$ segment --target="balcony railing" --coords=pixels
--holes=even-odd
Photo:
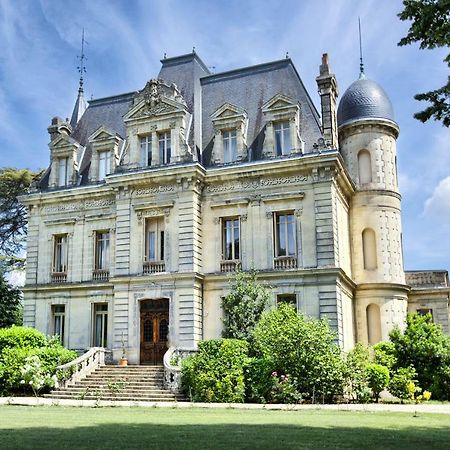
[[[234,272],[238,270],[241,264],[241,260],[222,260],[220,264],[220,271],[223,272]]]
[[[92,276],[94,281],[108,281],[109,277],[109,270],[105,269],[96,269],[95,271],[94,269]]]
[[[297,268],[297,258],[292,256],[284,256],[282,257],[278,257],[274,258],[274,269],[280,270],[293,269]]]
[[[150,274],[164,272],[165,270],[165,261],[147,261],[143,263],[143,274]]]
[[[52,272],[51,275],[51,282],[54,283],[66,283],[67,281],[67,273],[65,272]]]

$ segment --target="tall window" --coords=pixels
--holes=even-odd
[[[292,256],[296,256],[295,228],[295,221],[294,214],[290,213],[276,213],[275,216],[275,257]]]
[[[52,305],[53,325],[53,334],[59,336],[61,343],[64,343],[65,320],[65,305]]]
[[[236,129],[231,131],[225,131],[222,133],[223,141],[224,163],[228,163],[231,162],[236,161],[237,157],[237,146]]]
[[[94,304],[93,317],[93,346],[98,347],[107,347],[107,334],[108,312],[108,305],[104,303],[100,303],[98,304]]]
[[[145,254],[145,262],[155,262],[164,260],[164,221],[163,217],[158,219],[149,219],[146,221]]]
[[[61,186],[67,186],[69,181],[68,176],[68,170],[69,158],[67,157],[62,157],[64,158],[59,158],[58,163],[58,185]]]
[[[52,271],[58,273],[62,273],[67,272],[67,267],[68,253],[67,249],[68,243],[68,237],[66,233],[61,235],[54,235],[53,264]]]
[[[166,164],[170,163],[171,155],[171,137],[170,132],[166,132],[159,134],[159,143],[160,163],[162,164]]]
[[[101,180],[105,179],[106,175],[106,174],[110,173],[111,159],[111,153],[108,151],[101,151],[103,152],[99,152],[99,160],[98,175],[98,179]]]
[[[359,180],[360,184],[367,184],[372,182],[372,175],[371,156],[368,150],[363,150],[359,151],[358,156],[358,160]]]
[[[281,294],[277,295],[277,306],[279,306],[281,304],[287,304],[291,305],[297,309],[297,301],[296,294]]]
[[[275,134],[275,139],[276,155],[278,156],[285,155],[290,153],[291,147],[290,127],[289,122],[282,122],[275,124],[274,128]]]
[[[364,269],[369,270],[373,270],[377,268],[377,255],[376,238],[375,231],[369,228],[365,228],[362,233],[363,255],[363,259]]]
[[[140,143],[141,152],[142,164],[145,166],[151,166],[152,162],[152,140],[151,135],[149,135],[141,138]]]
[[[223,219],[222,223],[223,235],[222,239],[223,245],[223,260],[240,260],[240,247],[239,224],[239,218],[233,218],[231,219]]]
[[[110,238],[110,233],[106,231],[96,231],[95,254],[95,270],[109,270],[109,260]]]

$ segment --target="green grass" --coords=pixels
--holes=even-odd
[[[449,448],[450,436],[450,415],[430,414],[421,414],[417,417],[407,413],[388,413],[313,411],[281,411],[216,409],[114,408],[34,407],[4,406],[0,408],[0,449],[20,448],[71,449],[96,448],[121,449],[144,448],[179,449],[257,449],[329,448],[408,449],[419,448],[426,449]]]

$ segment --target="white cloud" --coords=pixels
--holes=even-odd
[[[450,224],[450,175],[439,182],[432,194],[425,202],[424,207],[424,214],[430,217],[430,216],[440,220],[440,222]]]

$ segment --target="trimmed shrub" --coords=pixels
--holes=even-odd
[[[344,376],[345,380],[346,393],[351,399],[360,403],[366,403],[370,401],[372,392],[368,385],[367,378],[366,368],[370,361],[369,354],[369,349],[361,343],[357,343],[353,349],[348,352],[345,358]]]
[[[274,371],[272,360],[261,357],[259,358],[254,357],[249,359],[245,367],[245,377],[246,399],[247,401],[257,403],[265,403],[268,401],[270,392],[273,386],[273,381],[271,375]]]
[[[256,353],[271,361],[276,372],[283,374],[288,374],[296,380],[296,389],[303,397],[312,401],[332,401],[335,395],[343,394],[344,367],[340,349],[334,342],[335,338],[326,321],[310,319],[298,313],[292,305],[282,304],[276,309],[264,312],[254,331],[254,345]]]
[[[390,338],[395,348],[395,355],[397,360],[393,367],[394,371],[401,368],[407,368],[411,366],[415,369],[418,384],[424,389],[431,391],[434,399],[444,399],[449,398],[450,394],[447,388],[448,384],[448,378],[446,375],[450,366],[450,338],[444,334],[440,325],[433,323],[431,315],[429,314],[423,316],[415,314],[407,316],[406,327],[403,333],[399,328],[395,328],[390,334]]]
[[[383,366],[387,367],[390,371],[397,363],[396,352],[395,345],[391,342],[387,342],[383,341],[378,343],[373,346],[374,356],[374,362]]]
[[[198,346],[198,353],[182,361],[182,384],[184,392],[194,401],[203,402],[244,402],[245,398],[244,369],[248,361],[248,346],[247,342],[235,339],[214,339],[200,342]]]
[[[367,365],[366,370],[367,383],[370,388],[377,403],[379,399],[379,394],[388,386],[390,378],[388,368],[379,364],[372,363]]]
[[[55,375],[57,366],[64,364],[71,361],[77,357],[77,353],[60,346],[58,347],[24,348],[5,348],[0,357],[0,379],[3,393],[16,392],[21,392],[26,393],[30,391],[30,386],[21,383],[23,373],[22,368],[26,366],[28,358],[37,357],[40,369],[40,373],[44,376],[51,376]]]
[[[400,399],[402,403],[406,400],[410,399],[412,394],[416,393],[417,382],[416,378],[417,374],[414,368],[412,367],[405,368],[401,367],[395,371],[391,377],[389,385],[389,392],[396,397]]]
[[[18,326],[13,326],[9,328],[0,329],[0,353],[6,348],[12,348],[16,347],[25,348],[35,348],[42,347],[47,345],[47,340],[44,334],[33,328]]]

